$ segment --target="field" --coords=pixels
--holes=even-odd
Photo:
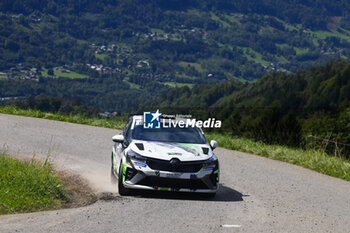
[[[187,83],[173,82],[165,82],[165,84],[171,87],[175,88],[179,87],[188,86],[190,88],[192,88],[194,84]]]
[[[62,72],[61,72],[54,70],[54,77],[62,77],[74,79],[79,78],[87,78],[87,76],[82,74],[77,73],[72,71],[68,73]],[[43,76],[48,77],[53,77],[47,74],[48,70],[47,69],[43,69],[42,74]]]

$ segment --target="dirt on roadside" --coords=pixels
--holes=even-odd
[[[87,181],[81,177],[75,174],[72,174],[65,171],[60,171],[54,170],[54,171],[59,177],[65,185],[65,188],[69,197],[68,201],[67,202],[63,204],[63,208],[75,208],[88,205],[95,203],[98,199],[98,197],[96,194],[89,185]]]

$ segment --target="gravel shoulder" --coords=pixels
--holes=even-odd
[[[119,131],[115,130],[48,120],[0,114],[0,144],[8,149],[9,153],[24,156],[48,157],[58,168],[73,174],[78,174],[88,181],[99,200],[92,205],[76,208],[25,214],[0,216],[0,232],[165,232],[331,232],[350,232],[350,182],[323,175],[297,166],[244,153],[219,148],[215,150],[220,160],[221,170],[220,191],[215,199],[207,199],[196,195],[165,193],[144,193],[131,197],[119,197],[115,186],[110,183],[110,156],[112,144],[111,137]]]

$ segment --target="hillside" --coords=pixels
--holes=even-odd
[[[225,80],[236,79],[242,81],[253,81],[265,74],[276,71],[291,73],[341,57],[348,60],[350,52],[350,4],[346,1],[328,1],[324,0],[312,1],[268,0],[258,1],[248,0],[230,1],[226,0],[214,1],[181,1],[177,0],[165,1],[154,0],[148,1],[139,0],[119,1],[79,1],[47,0],[43,1],[31,0],[24,3],[16,1],[1,1],[0,6],[0,77],[20,78],[27,79],[40,76],[49,77],[47,69],[57,68],[52,73],[56,76],[66,77],[65,69],[72,73],[67,77],[74,78],[99,77],[104,74],[120,78],[132,88],[138,88],[151,80],[171,86],[181,83],[215,83]]]
[[[350,85],[349,81],[350,73],[350,64],[343,60],[335,60],[326,64],[327,65],[315,67],[292,74],[273,73],[265,75],[254,83],[250,84],[242,84],[234,80],[212,85],[202,84],[191,88],[185,87],[174,89],[165,94],[161,97],[156,105],[163,107],[170,107],[189,108],[196,106],[203,108],[243,107],[255,107],[262,108],[268,106],[277,100],[285,109],[316,110],[323,110],[327,112],[335,111],[341,106],[348,106],[350,97]]]
[[[350,149],[346,144],[350,144],[350,129],[349,125],[350,119],[350,64],[342,60],[335,60],[323,66],[316,67],[293,74],[274,73],[266,75],[254,83],[244,86],[234,81],[212,85],[198,85],[191,89],[184,87],[172,90],[165,94],[156,102],[146,103],[143,108],[153,104],[154,108],[158,107],[164,111],[192,113],[195,117],[204,118],[211,116],[223,120],[223,131],[236,135],[255,139],[268,143],[276,143],[297,146],[327,147],[332,153],[350,155]]]

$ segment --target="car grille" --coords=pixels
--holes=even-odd
[[[147,164],[151,169],[156,170],[163,171],[182,172],[197,172],[202,168],[203,162],[204,161],[188,162],[180,162],[176,165],[178,166],[174,166],[168,161],[164,160],[152,159],[148,159]]]
[[[182,188],[193,189],[208,189],[208,186],[203,183],[200,179],[182,179],[166,178],[151,176],[147,177],[146,177],[137,184],[142,185],[144,185],[154,187],[164,187],[178,189]]]

